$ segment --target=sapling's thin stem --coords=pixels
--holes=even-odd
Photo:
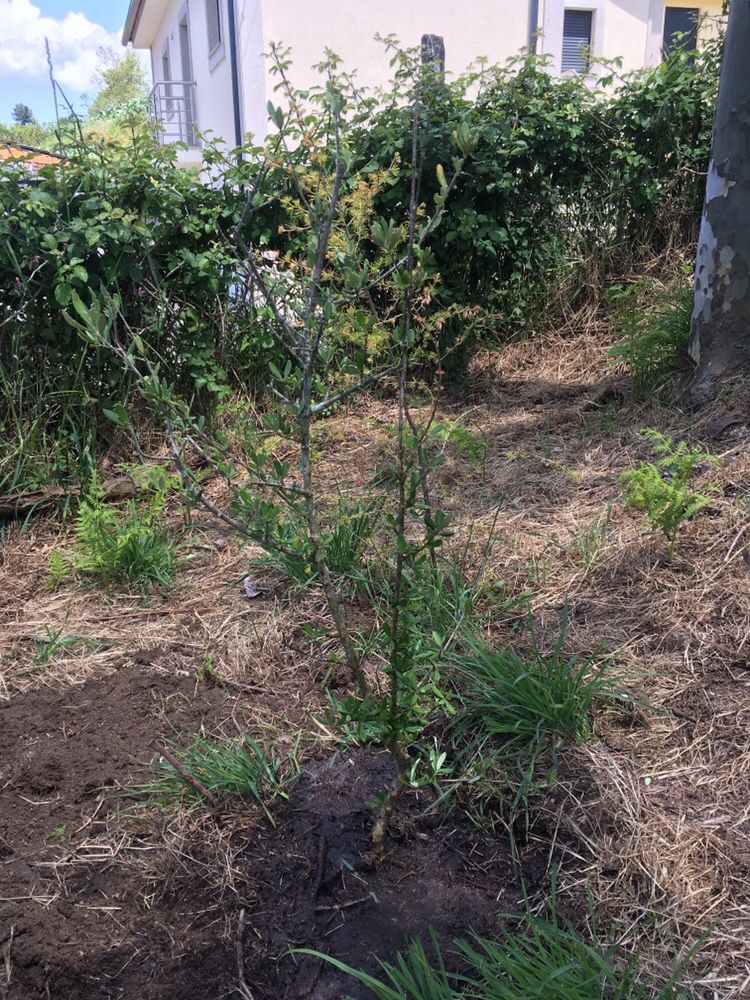
[[[316,233],[316,246],[314,263],[307,290],[304,323],[299,352],[302,362],[302,381],[297,421],[298,425],[300,450],[299,465],[305,496],[305,506],[309,538],[313,557],[327,604],[344,652],[345,661],[360,694],[364,699],[369,689],[360,657],[356,650],[343,605],[340,600],[330,573],[321,539],[311,456],[311,435],[313,379],[325,322],[318,320],[320,282],[326,258],[332,227],[338,210],[344,167],[340,137],[340,108],[333,107],[335,154],[335,176],[326,214]],[[310,213],[311,222],[316,218]]]
[[[405,565],[409,545],[406,535],[407,489],[406,430],[409,425],[407,394],[409,371],[412,294],[412,281],[404,289],[401,328],[398,403],[398,504],[396,515],[396,561],[391,614],[391,643],[389,672],[389,720],[390,732],[388,747],[396,766],[396,777],[378,814],[371,836],[372,853],[379,858],[384,854],[386,832],[396,805],[404,790],[409,760],[400,736],[400,715],[399,698],[402,673],[410,657],[410,650],[402,635],[403,591]],[[413,105],[412,126],[411,173],[407,262],[408,273],[413,276],[417,211],[418,141],[419,87],[418,83]]]
[[[677,531],[675,530],[671,536],[669,548],[668,553],[668,561],[671,563],[673,560],[674,553],[676,548],[677,538]]]

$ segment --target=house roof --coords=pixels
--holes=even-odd
[[[122,36],[122,44],[127,45],[132,41],[144,2],[144,0],[131,0],[129,5]]]
[[[55,154],[35,147],[7,142],[0,142],[0,160],[10,163],[15,163],[34,173],[44,166],[59,163],[62,158]]]
[[[136,48],[145,49],[150,47],[168,6],[168,0],[130,0],[122,36],[123,45],[131,44]]]

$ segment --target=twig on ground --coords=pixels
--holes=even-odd
[[[372,898],[370,894],[368,894],[353,900],[339,904],[315,906],[315,913],[337,912],[341,910],[351,908],[366,902]]]
[[[243,1000],[254,1000],[253,994],[247,984],[245,977],[244,946],[244,934],[246,909],[242,907],[239,913],[236,943],[236,955],[238,982],[238,991]]]
[[[326,861],[327,849],[327,845],[325,837],[322,834],[319,841],[317,856],[316,876],[313,884],[312,897],[313,902],[317,897],[321,888]]]
[[[3,949],[3,959],[5,970],[5,982],[0,984],[3,1000],[7,997],[11,981],[12,969],[12,964],[11,953],[15,930],[15,925],[11,925],[9,938]]]
[[[161,754],[174,768],[183,780],[187,783],[213,806],[217,805],[218,801],[215,795],[206,788],[196,777],[191,774],[171,751],[164,744],[160,744],[156,747]]]
[[[725,564],[729,563],[731,561],[733,553],[740,539],[750,525],[750,523],[745,523],[736,534],[723,560]]]

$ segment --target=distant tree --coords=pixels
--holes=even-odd
[[[13,120],[19,125],[28,125],[34,122],[34,116],[32,111],[25,103],[19,102],[14,107],[12,111]]]
[[[99,89],[90,106],[89,113],[92,118],[107,118],[117,113],[119,109],[140,101],[145,102],[149,92],[149,85],[146,73],[136,53],[130,48],[120,55],[110,48],[103,47],[99,51],[99,67],[93,82]]]
[[[0,124],[0,142],[7,142],[24,144],[44,148],[50,148],[56,141],[56,136],[52,127],[34,121],[25,125],[9,124],[11,125]]]

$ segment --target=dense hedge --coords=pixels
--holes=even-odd
[[[535,325],[552,289],[565,288],[567,294],[603,279],[672,243],[692,240],[700,214],[718,76],[720,41],[694,58],[679,52],[655,69],[631,75],[612,91],[594,92],[579,78],[555,80],[533,58],[483,73],[475,100],[467,96],[472,80],[450,87],[430,87],[421,121],[422,197],[427,201],[437,192],[436,166],[452,157],[452,133],[460,122],[468,122],[477,137],[477,145],[432,246],[442,279],[442,304],[481,308],[476,325],[479,331],[488,330],[488,311],[496,335]],[[397,182],[383,194],[377,210],[398,218],[408,198],[409,111],[393,104],[362,129],[356,145],[378,166],[397,155],[402,165]]]
[[[679,52],[660,66],[595,92],[579,79],[554,80],[534,57],[447,84],[436,82],[423,86],[419,127],[420,199],[428,204],[439,191],[438,164],[449,165],[456,154],[454,131],[463,127],[473,134],[473,150],[450,200],[439,231],[431,237],[434,269],[441,276],[428,310],[441,314],[442,342],[462,344],[453,361],[462,364],[478,336],[502,337],[546,323],[555,291],[575,299],[616,272],[672,242],[689,240],[699,217],[718,73],[719,42],[693,58]],[[252,288],[242,279],[241,243],[232,236],[241,219],[247,190],[257,181],[257,151],[246,151],[244,163],[214,147],[206,150],[214,180],[210,185],[173,164],[171,151],[157,148],[148,136],[134,135],[130,143],[70,147],[61,168],[43,169],[37,184],[19,183],[19,170],[0,166],[0,417],[2,437],[15,435],[27,409],[36,401],[48,420],[85,414],[92,434],[102,411],[128,393],[129,378],[114,354],[87,346],[66,319],[79,300],[88,306],[103,292],[118,296],[129,328],[110,333],[123,338],[133,330],[146,339],[176,386],[205,403],[236,383],[260,385],[274,356]],[[398,86],[388,99],[354,108],[346,141],[353,164],[352,182],[382,172],[370,219],[404,224],[409,199],[411,110]],[[287,174],[272,167],[264,172],[256,196],[264,204],[240,227],[245,239],[283,254],[306,236],[295,223],[296,195]]]

